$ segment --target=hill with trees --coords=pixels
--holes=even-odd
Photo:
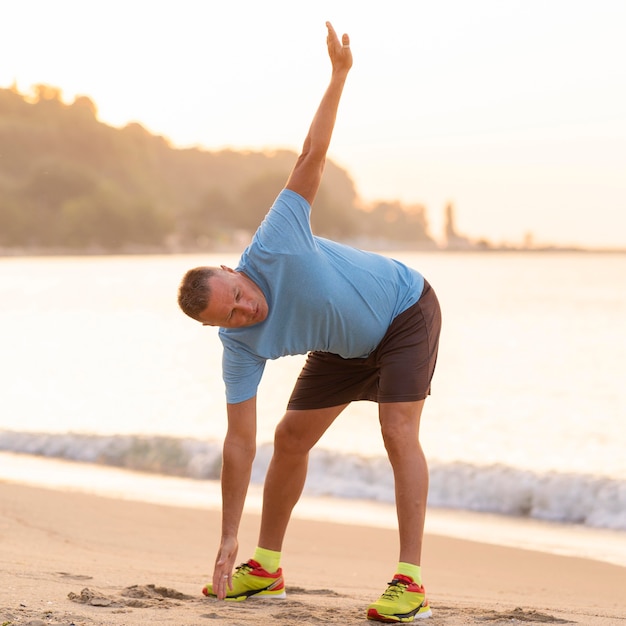
[[[6,251],[38,252],[55,251],[100,252],[212,250],[254,231],[285,182],[297,155],[287,150],[271,152],[209,151],[196,148],[175,148],[164,137],[152,135],[137,122],[118,129],[98,121],[96,105],[87,97],[77,97],[70,105],[63,102],[60,89],[38,84],[30,97],[19,93],[15,87],[0,90],[0,248]],[[422,205],[407,207],[397,202],[382,202],[363,207],[348,173],[329,161],[313,212],[312,225],[316,234],[339,240],[382,245],[388,243],[409,248],[437,247],[428,233],[426,211]]]

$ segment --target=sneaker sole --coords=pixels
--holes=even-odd
[[[373,608],[372,613],[368,612],[367,619],[370,620],[386,623],[408,623],[415,620],[428,618],[432,617],[432,612],[429,607],[428,610],[417,613],[410,618],[401,618],[394,616],[386,616],[379,613]]]
[[[248,599],[258,598],[269,599],[286,599],[286,593],[287,592],[283,591],[279,594],[255,593],[248,595],[243,595],[235,597],[228,597],[224,598],[225,601],[234,602],[240,602],[244,601]]]
[[[287,598],[286,597],[286,591],[284,590],[280,593],[266,593],[262,592],[246,594],[243,594],[239,596],[228,597],[228,596],[224,598],[224,601],[233,602],[241,602],[251,598],[283,599]],[[216,594],[211,594],[207,592],[206,587],[202,591],[203,595],[210,598],[217,598]]]

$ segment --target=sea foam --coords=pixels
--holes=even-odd
[[[486,465],[430,460],[429,506],[493,513],[626,531],[626,482],[607,477],[557,472],[538,473],[501,464]],[[160,436],[67,434],[0,431],[0,450],[85,462],[174,476],[213,480],[220,479],[222,443]],[[389,503],[394,501],[393,475],[388,460],[383,457],[367,457],[315,449],[311,452],[305,492],[311,495],[322,495],[348,499],[355,498]],[[272,454],[272,445],[265,444],[258,448],[252,474],[252,483],[262,483]]]

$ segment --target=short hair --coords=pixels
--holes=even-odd
[[[199,316],[205,310],[209,303],[211,294],[211,289],[209,283],[210,278],[216,275],[219,270],[218,268],[202,266],[188,270],[184,276],[179,286],[178,293],[178,303],[183,312],[196,321],[200,321]]]

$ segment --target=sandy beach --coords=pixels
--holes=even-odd
[[[396,534],[393,530],[293,519],[288,535],[283,558],[288,597],[284,600],[251,600],[241,603],[224,603],[202,597],[200,589],[209,576],[219,535],[220,512],[128,501],[99,496],[0,482],[0,564],[0,623],[4,626],[82,625],[131,626],[162,624],[182,626],[211,625],[329,624],[366,625],[365,607],[382,592],[395,564],[397,548]],[[541,623],[594,625],[626,624],[626,568],[591,560],[560,556],[433,535],[426,536],[423,570],[434,617],[423,622],[435,625]],[[258,516],[245,515],[240,534],[240,558],[246,560],[256,544]]]

